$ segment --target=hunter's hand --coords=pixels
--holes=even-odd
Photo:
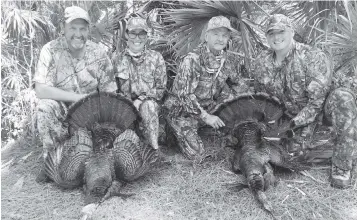
[[[136,99],[136,101],[135,99],[133,103],[137,110],[139,110],[139,108],[142,103],[142,101],[138,99]]]
[[[74,102],[76,102],[82,99],[88,95],[89,94],[76,94],[72,97],[74,98]]]
[[[205,123],[216,129],[221,128],[219,127],[223,127],[225,126],[224,122],[217,116],[208,114],[206,115],[202,118]]]

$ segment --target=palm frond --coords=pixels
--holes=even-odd
[[[330,23],[335,30],[336,31],[331,32],[325,30],[325,35],[321,35],[318,39],[319,44],[328,47],[337,52],[336,57],[339,61],[336,66],[335,71],[337,71],[342,68],[348,66],[353,67],[351,66],[357,67],[357,4],[349,3],[349,9],[350,13],[348,18],[347,15],[341,15],[341,14],[337,16],[337,21],[329,20]]]
[[[52,36],[54,27],[51,22],[50,22],[44,17],[35,11],[25,10],[16,8],[14,4],[10,5],[5,6],[3,10],[3,19],[2,17],[4,28],[5,26],[5,31],[9,38],[18,39],[23,39],[27,38],[32,39],[34,38],[36,34],[41,36],[44,40],[48,40]]]
[[[114,50],[117,48],[124,48],[123,44],[125,43],[124,38],[124,33],[126,21],[125,22],[125,17],[128,11],[128,9],[123,2],[120,2],[115,5],[109,9],[107,8],[101,8],[104,7],[100,2],[90,7],[92,8],[96,7],[101,10],[102,14],[100,19],[92,25],[91,30],[91,37],[93,41],[97,42],[101,42],[109,48],[115,47],[112,49]]]
[[[210,19],[215,16],[221,15],[225,16],[231,20],[232,26],[234,28],[241,33],[240,35],[242,46],[234,47],[243,49],[242,53],[249,57],[253,56],[254,48],[254,44],[258,42],[261,43],[260,34],[257,33],[257,29],[261,29],[259,25],[254,22],[251,18],[253,11],[257,10],[254,4],[243,1],[219,1],[215,0],[209,1],[201,1],[196,0],[192,1],[181,1],[177,3],[170,3],[173,8],[164,10],[161,15],[164,16],[165,30],[176,56],[179,57],[186,54],[194,49],[203,39],[203,34],[209,20]]]
[[[299,1],[293,2],[287,1],[283,1],[277,5],[277,7],[270,14],[280,13],[288,15],[291,17],[294,23],[297,34],[301,36],[303,43],[313,43],[324,31],[320,30],[326,30],[330,28],[329,21],[336,13],[342,12],[347,15],[348,20],[352,14],[348,8],[348,1],[320,1],[315,0],[311,1]]]

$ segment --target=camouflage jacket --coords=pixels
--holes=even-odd
[[[174,81],[172,91],[172,95],[178,99],[175,104],[168,104],[169,108],[179,108],[186,113],[198,115],[203,111],[210,111],[219,103],[231,98],[237,93],[246,92],[248,88],[239,71],[240,61],[233,56],[224,51],[223,51],[217,56],[210,52],[205,44],[201,44],[197,49],[185,56],[179,67],[178,73]],[[230,85],[226,82],[229,81]],[[173,111],[178,111],[177,109]]]
[[[72,57],[69,51],[66,39],[63,36],[44,45],[41,51],[34,79],[35,82],[41,83],[67,91],[79,93],[90,93],[95,91],[98,87],[102,90],[106,90],[108,86],[113,80],[113,70],[111,62],[104,49],[94,42],[87,40],[85,47],[85,54],[83,58],[79,60]]]
[[[162,56],[159,52],[153,50],[145,49],[144,51],[138,59],[129,55],[127,48],[125,51],[121,53],[116,55],[113,60],[115,76],[119,78],[123,82],[120,86],[120,91],[127,97],[131,99],[139,98],[142,100],[148,98],[152,98],[156,100],[161,100],[164,94],[166,88],[167,78],[165,62]]]
[[[279,98],[285,105],[288,111],[293,117],[294,122],[298,126],[306,125],[314,121],[316,117],[322,110],[323,105],[331,86],[332,74],[332,62],[328,56],[320,50],[297,42],[293,42],[293,47],[285,58],[280,66],[274,65],[275,53],[271,50],[265,51],[257,58],[251,74],[255,81],[255,88],[256,92],[266,92]]]

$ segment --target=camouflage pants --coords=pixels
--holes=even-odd
[[[346,170],[352,170],[352,160],[357,158],[357,101],[355,96],[349,89],[339,88],[331,92],[326,101],[324,108],[325,117],[328,121],[333,126],[337,136],[334,148],[332,159],[332,163],[341,169]]]
[[[85,151],[89,151],[92,147],[92,137],[91,132],[84,128],[80,128],[73,132],[72,136],[68,132],[68,127],[63,124],[68,108],[64,103],[48,99],[41,99],[38,104],[37,109],[37,125],[39,133],[40,139],[43,144],[43,149],[44,157],[46,157],[49,151],[55,148],[57,144],[61,141],[67,149],[71,150],[72,152]]]
[[[193,106],[191,102],[183,102],[174,96],[169,96],[165,101],[164,105],[164,109],[168,111],[165,115],[166,123],[166,138],[169,145],[177,145],[185,156],[190,159],[196,159],[200,160],[204,156],[205,150],[204,145],[202,140],[198,134],[198,129],[206,124],[196,115],[197,111],[191,106]],[[222,103],[224,99],[220,96],[217,101],[210,100],[205,103],[201,103],[201,105],[204,104],[206,111],[211,114],[213,110],[218,104]],[[233,95],[229,96],[233,98]]]
[[[167,135],[168,139],[171,139],[168,144],[177,144],[183,154],[190,159],[195,159],[195,158],[203,156],[204,152],[205,152],[203,143],[201,139],[198,134],[198,129],[201,124],[201,122],[193,117],[184,117],[180,116],[178,117],[167,118],[168,131]]]
[[[138,109],[141,117],[142,117],[142,122],[140,127],[142,128],[144,136],[147,141],[152,147],[156,149],[160,146],[158,145],[159,133],[159,106],[155,101],[151,100],[144,100]]]
[[[39,133],[39,137],[43,144],[44,156],[46,156],[49,150],[54,148],[56,142],[60,139],[68,135],[68,130],[62,123],[64,119],[68,109],[64,103],[48,99],[40,99],[37,106],[37,126]]]

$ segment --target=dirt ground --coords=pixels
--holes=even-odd
[[[152,220],[204,220],[208,219],[241,220],[258,220],[273,219],[270,215],[263,211],[250,192],[246,189],[238,192],[232,187],[234,182],[244,182],[244,177],[231,172],[229,161],[233,153],[231,149],[218,147],[219,140],[215,138],[208,138],[205,142],[207,148],[214,156],[200,165],[194,165],[190,162],[185,160],[178,152],[169,150],[168,156],[172,162],[158,164],[149,174],[135,182],[129,184],[123,189],[123,193],[134,193],[135,195],[125,200],[118,197],[111,198],[99,206],[95,211],[91,219],[99,220],[103,219]],[[40,163],[41,147],[31,146],[29,140],[20,140],[2,147],[1,158],[1,219],[45,219],[62,219],[66,220],[81,219],[82,215],[81,210],[85,205],[82,190],[62,190],[52,183],[40,184],[35,182]],[[268,190],[266,194],[277,214],[277,219],[288,220],[292,219],[297,220],[317,219],[332,220],[357,220],[357,184],[355,179],[349,189],[341,190],[330,187],[328,180],[329,171],[327,165],[320,165],[313,168],[304,175],[299,173],[276,171],[279,182],[277,186]]]

